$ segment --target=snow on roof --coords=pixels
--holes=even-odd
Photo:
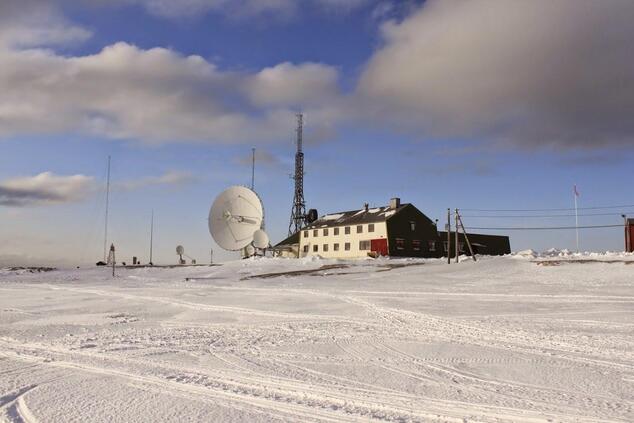
[[[337,214],[332,214],[323,216],[320,220],[325,220],[329,221],[332,220],[336,220],[344,216],[344,214],[343,213],[339,213]]]

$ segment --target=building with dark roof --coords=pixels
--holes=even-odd
[[[399,198],[393,198],[388,206],[371,208],[366,205],[362,209],[329,214],[325,215],[313,222],[296,234],[276,246],[276,250],[284,255],[303,257],[316,255],[327,258],[355,258],[371,256],[416,257],[440,257],[453,254],[452,247],[455,243],[452,232],[451,247],[447,242],[447,233],[438,231],[436,224],[410,203],[401,203]],[[510,253],[509,237],[503,236],[468,234],[475,253],[495,255]],[[464,235],[459,234],[459,247],[464,254]]]

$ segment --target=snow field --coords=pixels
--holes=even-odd
[[[106,269],[65,270],[33,274],[21,271],[0,271],[0,421],[111,421],[115,422],[170,421],[422,421],[535,422],[558,421],[593,422],[634,421],[634,263],[632,254],[575,254],[551,251],[542,256],[533,252],[448,265],[442,260],[375,260],[265,259],[238,261],[215,267],[120,270],[113,280]]]

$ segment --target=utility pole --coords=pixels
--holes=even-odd
[[[459,232],[459,225],[458,227],[459,222],[458,213],[458,209],[455,209],[455,255],[456,263],[459,263],[459,240],[458,236]]]
[[[448,208],[447,211],[447,256],[448,264],[451,264],[451,213],[450,208]]]
[[[115,266],[116,262],[115,253],[115,249],[114,244],[111,244],[110,251],[109,259],[111,259],[112,265],[112,276],[114,279],[115,275]]]
[[[625,239],[625,252],[630,252],[631,248],[630,229],[628,223],[627,215],[623,214],[622,216],[624,219]]]
[[[465,228],[460,215],[458,211],[458,209],[456,209],[456,214],[459,220],[464,236],[467,245],[472,258],[474,262],[477,261],[468,237],[467,232]]]

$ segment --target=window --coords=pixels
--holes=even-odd
[[[464,245],[465,246],[463,242],[459,242],[459,252],[462,253],[465,251]]]
[[[414,232],[416,229],[416,223],[413,221],[411,221],[409,222],[411,231]]]
[[[405,248],[405,240],[401,238],[396,238],[395,241],[395,245],[397,250],[404,250]]]
[[[350,243],[345,243],[344,247],[345,251],[350,251],[351,245]]]
[[[421,241],[419,240],[412,240],[412,247],[413,251],[421,251]]]
[[[306,245],[303,247],[303,252],[306,253],[308,253],[309,249],[309,247],[310,246]]]
[[[335,251],[339,251],[339,243],[334,243],[333,246],[333,250]]]
[[[335,228],[334,229],[334,235],[339,235],[339,228],[337,227]]]
[[[316,245],[313,245],[313,252],[318,252],[318,245],[314,244]]]
[[[428,241],[428,247],[429,251],[436,251],[436,242],[434,241]]]
[[[328,244],[323,244],[323,246],[322,251],[324,252],[328,252],[329,246]]]
[[[318,235],[318,230],[314,229],[316,230],[313,230],[313,237],[317,237]]]
[[[350,228],[351,227],[347,226],[344,231],[346,235],[350,234],[351,233]]]
[[[448,250],[448,242],[446,241],[444,241],[443,244],[444,251],[447,252]]]
[[[363,233],[363,225],[357,225],[356,230],[357,233]]]
[[[368,232],[374,232],[374,228],[375,230],[374,226],[376,225],[373,224],[369,224],[368,227]]]
[[[323,228],[323,236],[328,236],[329,231],[328,230],[326,227],[324,230]]]
[[[304,237],[307,238],[309,237],[309,231],[304,231]]]
[[[359,244],[359,250],[362,251],[370,250],[371,246],[370,245],[370,241],[360,241]]]

